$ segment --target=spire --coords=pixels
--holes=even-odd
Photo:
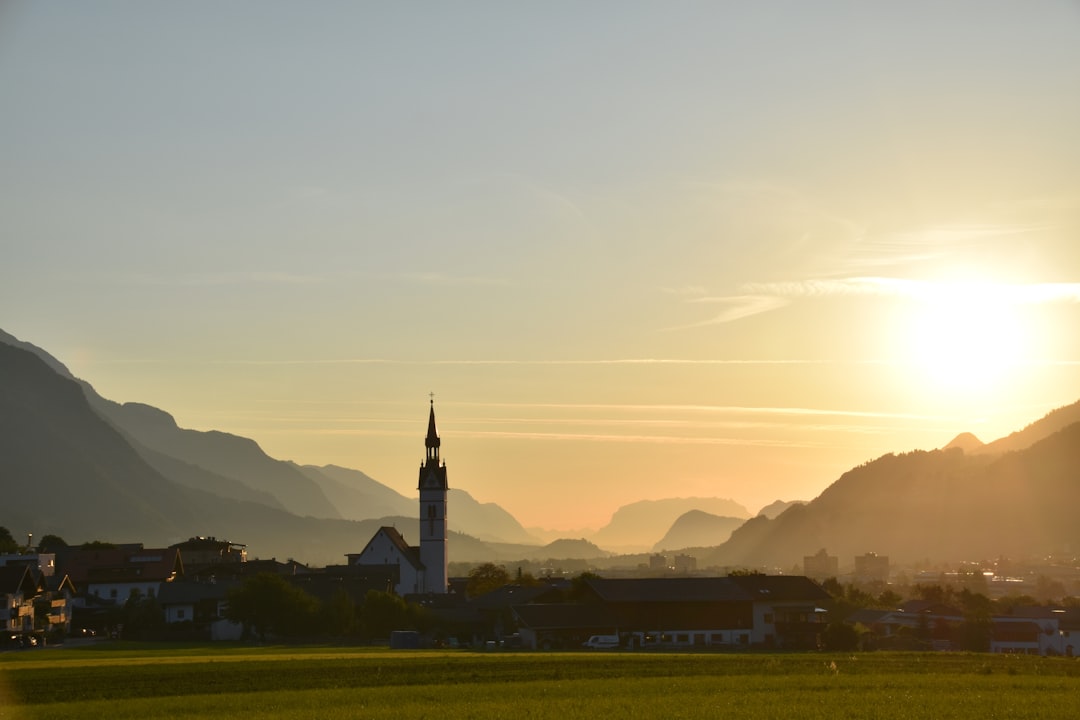
[[[433,404],[433,395],[432,393],[427,434],[425,441],[425,445],[427,449],[427,463],[438,465],[438,450],[441,444],[441,441],[437,433],[434,409]]]

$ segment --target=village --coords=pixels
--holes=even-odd
[[[1009,587],[1010,577],[987,579],[981,571],[916,577],[916,597],[903,598],[890,583],[890,559],[871,553],[855,557],[855,573],[839,583],[839,559],[822,549],[804,558],[801,574],[767,574],[755,569],[699,573],[690,556],[655,554],[633,571],[599,573],[587,568],[575,575],[549,569],[539,574],[488,563],[471,566],[461,577],[450,577],[446,474],[432,400],[425,439],[426,454],[419,471],[419,546],[410,546],[397,527],[382,526],[359,552],[344,552],[344,564],[313,568],[292,559],[249,559],[245,544],[200,535],[165,547],[95,542],[70,547],[56,536],[44,536],[35,547],[32,535],[17,552],[0,555],[0,593],[6,609],[1,643],[6,649],[109,640],[264,641],[383,643],[399,648],[458,647],[543,650],[588,649],[681,650],[960,649],[1073,657],[1080,624],[1080,605],[1043,605]]]

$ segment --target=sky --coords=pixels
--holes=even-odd
[[[1073,2],[456,2],[12,2],[0,3],[0,328],[46,349],[110,400],[145,402],[172,413],[180,426],[252,437],[273,458],[356,468],[413,497],[431,396],[434,400],[450,485],[508,510],[525,525],[571,532],[602,527],[621,504],[670,497],[729,497],[754,512],[774,500],[810,500],[847,470],[887,453],[938,448],[965,430],[992,441],[1080,398],[1080,4]]]

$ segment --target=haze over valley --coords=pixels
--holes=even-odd
[[[248,545],[254,556],[289,558],[317,564],[338,564],[345,553],[354,552],[378,526],[393,524],[408,539],[416,534],[416,499],[398,493],[358,470],[333,466],[302,466],[269,457],[250,439],[219,432],[184,430],[163,410],[135,403],[120,405],[104,398],[46,352],[0,331],[0,467],[6,499],[0,523],[19,532],[166,545],[199,534],[233,538]],[[754,516],[734,500],[705,497],[642,501],[620,508],[605,526],[583,538],[538,538],[498,504],[477,502],[464,487],[450,489],[451,560],[461,562],[587,560],[595,564],[637,563],[633,555],[680,552],[693,555],[702,568],[763,568],[788,572],[819,547],[846,557],[876,550],[899,563],[935,563],[1005,556],[1028,558],[1071,555],[1080,544],[1073,508],[1080,507],[1080,402],[1060,409],[1006,437],[984,444],[966,432],[942,449],[889,454],[848,471],[808,503],[778,501]],[[446,430],[447,446],[452,446],[454,434]]]

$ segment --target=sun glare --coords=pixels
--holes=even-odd
[[[918,309],[915,313],[909,341],[911,358],[935,392],[992,392],[1002,384],[1025,358],[1029,351],[1029,343],[1016,299],[1004,287],[991,284],[965,283],[943,283],[925,286],[916,298]]]

